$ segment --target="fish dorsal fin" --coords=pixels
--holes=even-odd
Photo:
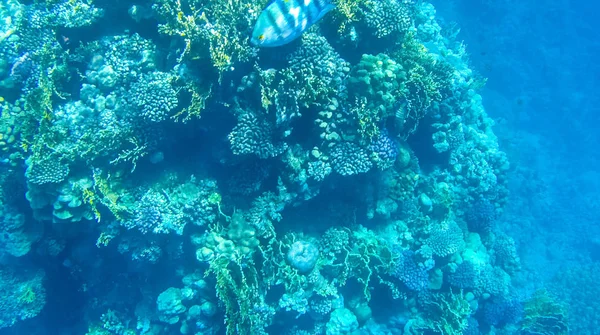
[[[277,1],[279,0],[268,0],[266,4],[263,6],[262,11],[263,11],[267,8],[272,4],[276,2]]]
[[[284,1],[282,2],[287,3],[291,1],[292,0],[269,0],[265,6],[264,6],[263,10],[268,7],[272,4],[278,1]],[[326,2],[330,2],[331,1],[327,0]]]

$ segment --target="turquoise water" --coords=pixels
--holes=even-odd
[[[407,334],[598,334],[600,226],[596,223],[599,98],[596,89],[600,71],[596,56],[600,50],[594,27],[594,4],[568,2],[488,1],[336,0],[334,9],[316,16],[323,3],[276,0],[264,22],[278,26],[262,33],[254,28],[268,1],[238,0],[156,0],[141,2],[74,0],[19,1],[1,0],[0,11],[0,334]],[[260,41],[274,38],[292,33],[297,39],[278,47],[257,47]]]

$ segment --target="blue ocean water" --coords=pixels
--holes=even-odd
[[[264,24],[274,29],[258,33],[254,26],[269,1],[239,0],[156,0],[141,2],[106,0],[0,1],[0,334],[328,334],[599,334],[600,225],[596,222],[597,205],[600,107],[596,4],[570,1],[461,0],[424,2],[409,0],[335,0],[336,9],[315,16],[325,1],[276,0]],[[290,33],[297,39],[270,49],[249,42],[252,34],[259,41]],[[299,18],[307,16],[306,30]]]

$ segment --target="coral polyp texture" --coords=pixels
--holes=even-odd
[[[143,2],[61,0],[25,2],[6,1],[0,7],[0,158],[3,165],[0,198],[0,328],[30,324],[43,309],[66,308],[57,325],[63,333],[120,334],[472,334],[512,326],[524,317],[523,329],[529,333],[543,332],[545,307],[552,307],[553,327],[566,330],[561,310],[541,296],[520,307],[510,294],[512,277],[521,267],[514,240],[496,231],[495,219],[507,201],[506,174],[510,165],[499,146],[479,92],[482,80],[469,68],[464,46],[439,26],[432,5],[426,2],[342,0],[323,19],[293,42],[278,48],[260,49],[249,43],[250,32],[266,1],[242,0],[147,1]],[[38,317],[58,318],[55,311]]]

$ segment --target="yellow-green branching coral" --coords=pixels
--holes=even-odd
[[[521,332],[525,335],[551,335],[563,335],[569,333],[568,321],[565,306],[561,305],[547,290],[542,289],[535,292],[531,298],[525,302],[524,309],[524,316],[521,325]]]
[[[256,50],[249,44],[249,31],[262,7],[260,2],[244,0],[211,1],[193,0],[185,4],[181,1],[173,1],[159,0],[155,6],[162,20],[158,30],[162,33],[184,39],[185,46],[178,60],[205,58],[210,59],[213,66],[221,73],[231,69],[236,63],[249,61],[253,56]]]

